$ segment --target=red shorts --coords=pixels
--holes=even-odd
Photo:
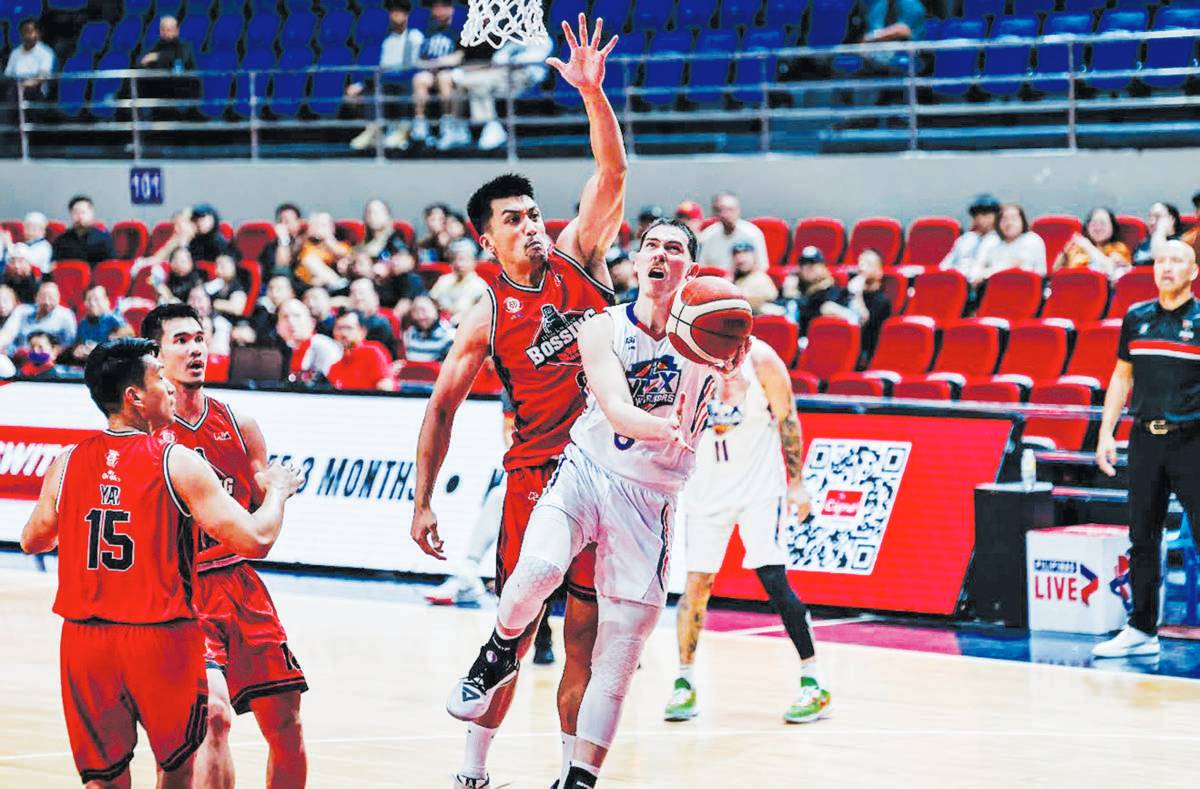
[[[145,727],[154,756],[164,771],[172,771],[184,765],[204,740],[207,729],[207,682],[203,657],[203,636],[196,620],[180,620],[171,623],[147,625],[64,621],[60,644],[60,665],[63,706],[74,762],[83,781],[112,781],[127,769],[137,742],[137,721]]]
[[[205,659],[210,667],[222,670],[225,675],[233,708],[239,715],[248,712],[252,699],[293,691],[305,692],[308,688],[303,672],[287,644],[286,635],[267,589],[250,564],[243,562],[199,574],[194,593],[194,602],[205,638]]]
[[[516,567],[530,515],[556,468],[559,462],[555,460],[540,466],[513,469],[508,472],[503,514],[497,545],[496,594],[500,595],[504,582]],[[594,574],[595,570],[595,544],[590,544],[573,561],[566,574],[566,590],[578,598],[589,601],[596,601]]]

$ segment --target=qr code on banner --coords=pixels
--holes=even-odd
[[[817,438],[811,441],[804,469],[804,478],[812,500],[811,514],[804,522],[786,524],[782,541],[793,569],[868,575],[872,572],[881,546],[911,449],[911,443]]]

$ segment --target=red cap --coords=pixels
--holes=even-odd
[[[696,201],[683,201],[676,207],[675,214],[676,218],[684,218],[692,220],[702,220],[704,216],[702,207]]]

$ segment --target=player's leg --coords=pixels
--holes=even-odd
[[[207,672],[209,694],[208,705],[208,733],[196,755],[193,771],[195,786],[201,789],[232,789],[235,784],[235,774],[233,758],[229,743],[229,735],[234,715],[224,672],[211,664]]]
[[[289,692],[256,698],[250,701],[250,706],[269,748],[266,785],[269,789],[286,789],[305,786],[307,773],[307,759],[300,714],[300,691]]]
[[[591,665],[597,631],[598,607],[593,590],[587,598],[576,591],[568,591],[563,632],[565,663],[557,694],[557,701],[563,750],[560,780],[564,784],[574,750],[574,744],[577,733],[579,709],[591,675]],[[590,555],[594,560],[594,553],[589,550],[582,553],[575,565],[586,564],[591,567],[592,563],[581,562]],[[587,577],[591,579],[590,568]]]
[[[122,774],[111,780],[103,780],[87,781],[85,784],[85,789],[131,789],[131,776],[127,767]]]
[[[161,789],[182,789],[193,786],[195,754],[205,739],[207,726],[207,682],[204,656],[205,640],[199,622],[188,621],[172,625],[148,628],[126,640],[125,649],[138,655],[137,661],[146,669],[126,672],[130,704],[135,708],[147,735],[158,766],[157,786]]]
[[[156,785],[157,789],[191,789],[194,785],[194,768],[195,754],[173,770],[167,771],[160,766],[157,770],[157,776]]]
[[[434,84],[434,75],[428,71],[419,71],[412,77],[413,99],[413,125],[411,131],[411,137],[413,141],[421,142],[428,138],[429,131],[428,122],[426,118],[426,112],[430,94]]]
[[[64,716],[74,763],[84,783],[88,788],[115,787],[126,789],[130,786],[129,766],[137,741],[136,720],[128,706],[121,701],[125,691],[122,675],[124,669],[115,653],[118,640],[117,625],[88,625],[63,621],[60,643],[60,670]]]

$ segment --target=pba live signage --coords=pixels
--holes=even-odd
[[[784,523],[779,538],[789,560],[790,580],[806,603],[846,607],[944,614],[954,613],[974,546],[974,487],[995,481],[1014,425],[1009,418],[855,413],[802,413],[800,418],[806,444],[804,478],[811,497],[811,512],[805,521]],[[714,594],[729,597],[765,599],[753,572],[741,566],[745,551],[735,538],[715,583]]]

